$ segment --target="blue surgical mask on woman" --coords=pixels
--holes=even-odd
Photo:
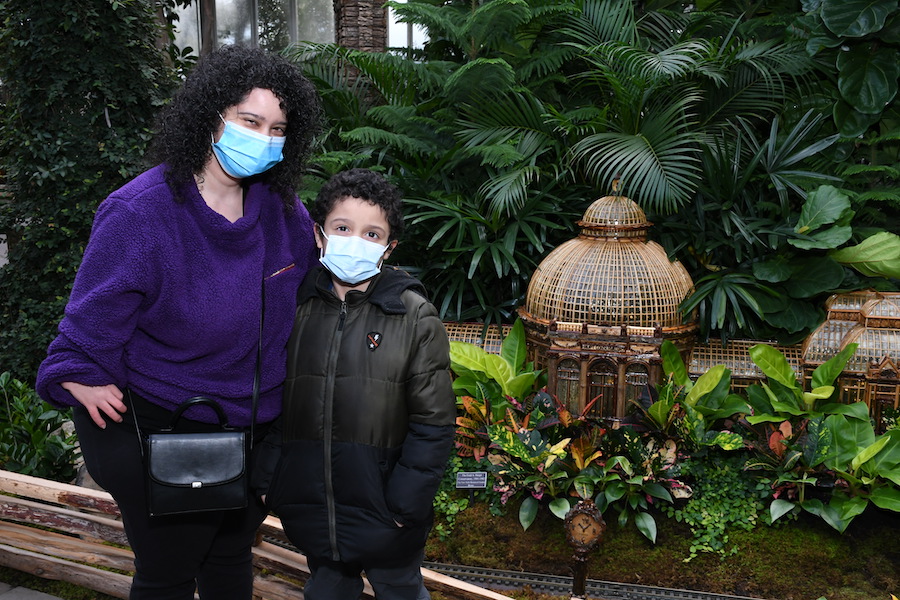
[[[379,273],[381,261],[388,247],[364,239],[358,236],[345,236],[337,235],[327,236],[322,230],[322,235],[327,242],[323,254],[319,260],[331,274],[340,281],[352,285],[366,281]]]
[[[213,150],[223,170],[229,175],[236,178],[245,178],[262,173],[269,169],[282,160],[283,156],[282,152],[286,138],[275,136],[267,136],[223,119],[225,126],[221,137],[218,142],[213,141]]]

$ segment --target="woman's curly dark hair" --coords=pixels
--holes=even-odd
[[[171,102],[159,115],[156,128],[157,132],[151,155],[154,160],[166,164],[166,180],[176,197],[180,197],[179,189],[206,165],[212,154],[211,137],[221,124],[220,114],[243,101],[254,88],[269,89],[279,100],[288,120],[282,161],[267,171],[250,179],[265,182],[282,197],[286,207],[292,206],[295,191],[302,178],[313,140],[320,127],[321,105],[315,88],[302,74],[298,68],[283,57],[259,49],[240,46],[224,46],[201,58]]]
[[[334,174],[321,188],[314,203],[310,208],[310,214],[314,222],[323,227],[326,219],[332,211],[336,203],[347,198],[359,198],[379,207],[383,210],[390,229],[390,240],[399,240],[404,230],[404,224],[402,212],[402,195],[399,189],[385,179],[382,175],[365,168],[354,168]]]

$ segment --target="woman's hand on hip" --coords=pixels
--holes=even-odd
[[[121,414],[127,411],[127,406],[122,402],[123,393],[116,385],[110,384],[102,386],[88,386],[74,382],[64,382],[60,385],[72,394],[75,399],[86,408],[93,421],[103,430],[106,426],[104,415],[113,421],[119,423],[123,420]]]

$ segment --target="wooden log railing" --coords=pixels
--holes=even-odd
[[[124,533],[117,506],[108,493],[0,470],[0,565],[49,579],[64,581],[117,598],[128,598],[134,557]],[[309,570],[304,556],[288,545],[279,520],[270,516],[262,525],[253,551],[255,571],[254,594],[256,600],[302,600],[302,584],[309,578]],[[451,600],[509,600],[506,596],[424,569],[425,586]],[[375,597],[367,581],[363,595],[368,598]]]

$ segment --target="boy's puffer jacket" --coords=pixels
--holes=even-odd
[[[400,270],[385,268],[364,293],[350,291],[342,303],[330,289],[330,275],[323,269],[312,271],[298,293],[298,308],[290,344],[279,453],[279,431],[272,431],[255,474],[257,493],[267,493],[267,504],[281,518],[287,536],[304,553],[318,558],[370,564],[386,564],[407,559],[422,549],[432,523],[432,504],[452,446],[455,428],[455,400],[449,372],[449,345],[443,324],[418,281]]]

